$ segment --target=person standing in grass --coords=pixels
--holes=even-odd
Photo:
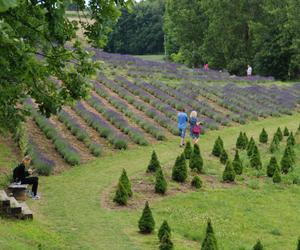
[[[252,75],[252,67],[249,65],[248,64],[247,71],[247,77],[251,77]]]
[[[26,168],[27,167],[30,165],[31,161],[31,157],[29,156],[25,156],[22,161],[13,171],[13,180],[21,184],[28,184],[32,185],[32,199],[34,199],[36,200],[40,198],[37,194],[38,184],[38,177],[34,176],[35,177],[27,177],[33,174],[33,170],[29,168],[27,171]]]
[[[188,116],[183,107],[180,112],[179,111],[177,118],[178,116],[178,124],[179,136],[181,137],[180,146],[181,147],[185,145],[185,137],[187,124],[188,120]]]
[[[192,111],[190,115],[189,124],[190,122],[190,135],[192,139],[193,143],[194,144],[198,142],[200,133],[201,132],[201,128],[200,126],[201,122],[198,121],[197,117],[197,113],[196,111]]]

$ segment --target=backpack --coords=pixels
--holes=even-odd
[[[199,133],[200,135],[201,129],[200,125],[196,125],[198,124],[194,125],[193,129],[192,130],[193,133],[198,135]]]

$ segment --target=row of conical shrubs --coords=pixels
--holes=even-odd
[[[152,212],[149,206],[148,202],[146,202],[141,216],[138,222],[139,231],[143,234],[149,234],[153,232],[155,228],[155,221],[153,217]],[[171,239],[171,229],[167,221],[164,220],[158,231],[157,235],[160,243],[159,250],[170,250],[174,249],[174,245]],[[217,241],[212,224],[211,220],[208,218],[207,225],[204,239],[201,245],[201,250],[219,250],[218,246]],[[254,246],[252,250],[262,250],[264,249],[263,245],[259,239]],[[300,250],[300,239],[299,237],[296,250]]]

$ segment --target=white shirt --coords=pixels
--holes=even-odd
[[[250,76],[252,75],[252,67],[250,65],[247,70],[247,75]]]

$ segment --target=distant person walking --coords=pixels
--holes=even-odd
[[[188,116],[183,107],[180,112],[179,111],[177,118],[178,116],[178,124],[179,136],[181,137],[180,146],[181,147],[185,145],[185,137],[187,124],[188,120]]]
[[[31,157],[29,156],[25,156],[22,161],[13,171],[13,178],[15,182],[19,182],[21,184],[28,184],[32,185],[32,199],[36,199],[34,200],[41,198],[37,195],[38,183],[38,177],[27,177],[33,174],[33,170],[29,168],[27,171],[26,168],[27,167],[30,165],[31,161]]]
[[[199,137],[201,130],[200,123],[197,118],[197,113],[196,111],[192,111],[190,115],[189,124],[190,122],[190,135],[193,141],[193,144],[197,143],[199,139]]]
[[[209,70],[209,66],[207,62],[205,65],[204,63],[204,70],[207,71]]]
[[[252,75],[252,68],[249,64],[247,70],[247,77],[251,77]]]

